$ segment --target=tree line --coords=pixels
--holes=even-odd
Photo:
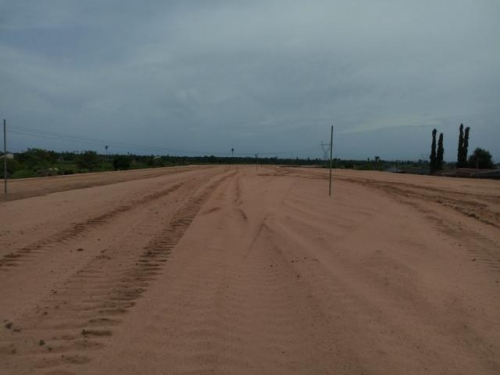
[[[197,165],[216,164],[256,164],[311,165],[320,165],[324,162],[318,158],[291,158],[279,159],[275,157],[237,157],[218,157],[213,155],[197,156],[179,156],[165,155],[161,156],[129,154],[117,154],[103,155],[94,151],[72,152],[59,152],[37,148],[30,148],[25,151],[16,153],[14,159],[7,159],[7,171],[9,178],[20,178],[39,177],[57,175],[68,175],[78,173],[110,171],[188,165],[193,164]]]
[[[73,152],[59,152],[37,148],[30,148],[25,151],[16,153],[14,159],[7,159],[7,173],[9,178],[23,178],[91,172],[163,167],[194,164],[198,165],[209,164],[244,164],[320,166],[326,167],[330,164],[319,158],[301,158],[255,157],[251,156],[241,157],[223,157],[211,155],[199,156],[177,156],[165,155],[161,156],[128,154],[99,154],[95,151]],[[450,168],[452,164],[444,162],[444,136],[441,132],[437,138],[437,130],[433,129],[432,134],[431,154],[428,161],[424,160],[414,161],[384,161],[378,156],[364,160],[352,160],[334,159],[334,167],[342,169],[373,170],[385,170],[389,168],[397,169],[401,172],[424,174],[429,172],[433,174],[445,168]],[[459,135],[456,168],[469,168],[488,169],[494,167],[491,155],[488,151],[478,148],[468,157],[468,151],[470,132],[470,127],[465,128],[462,123],[459,128]]]
[[[199,156],[179,156],[165,155],[161,156],[128,154],[99,154],[94,151],[72,152],[59,152],[37,148],[31,148],[25,151],[16,153],[14,159],[7,159],[7,169],[9,178],[23,178],[59,175],[68,175],[79,173],[176,166],[192,165],[245,164],[329,167],[329,162],[319,158],[298,158],[259,157],[251,156],[225,157],[211,155]],[[408,160],[397,160],[391,161],[383,160],[378,156],[365,160],[345,159],[337,158],[333,159],[334,167],[339,169],[376,170],[382,171],[392,167],[408,173],[420,173],[428,168],[429,163],[425,160],[412,161]]]

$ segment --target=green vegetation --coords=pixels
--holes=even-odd
[[[462,123],[459,128],[459,139],[458,143],[457,160],[457,168],[462,167],[464,163],[462,161],[462,152],[464,136],[464,127]]]
[[[456,164],[457,168],[466,168],[468,165],[467,159],[469,139],[470,127],[465,128],[465,135],[464,132],[464,127],[462,123],[459,128],[459,140],[457,156],[457,162]]]
[[[21,165],[19,161],[14,159],[7,159],[7,171],[8,175],[12,175],[12,174],[21,169]],[[2,169],[3,167],[3,160],[2,162]],[[3,173],[2,174],[3,176]]]
[[[433,128],[432,135],[431,153],[430,156],[430,173],[433,174],[436,170],[436,163],[437,159],[436,150],[436,138],[437,130]]]
[[[102,155],[94,151],[76,152],[57,152],[35,148],[14,154],[14,159],[7,159],[8,177],[12,179],[61,175],[69,175],[77,173],[99,172],[121,170],[164,167],[190,165],[246,164],[298,166],[311,166],[329,168],[329,162],[318,158],[293,158],[261,157],[257,159],[253,156],[239,157],[218,157],[213,155],[197,156],[192,157],[167,155],[161,156],[150,155],[118,154]],[[439,140],[436,142],[437,131],[434,129],[430,162],[426,160],[411,161],[405,160],[385,161],[379,156],[365,160],[342,159],[338,158],[333,160],[333,168],[344,169],[386,171],[401,173],[424,174],[429,174],[429,170],[434,171],[444,170],[448,171],[454,169],[455,163],[445,163],[443,159],[444,149],[442,132],[439,136]],[[493,168],[493,163],[490,152],[482,149],[477,149],[469,159],[467,165],[473,168]],[[463,140],[468,139],[468,130],[466,132],[467,137],[463,136]]]
[[[114,170],[126,170],[130,169],[131,164],[132,160],[129,156],[125,155],[116,155],[113,159],[113,164]]]
[[[99,169],[101,162],[101,161],[98,155],[95,151],[86,151],[82,153],[76,158],[76,164],[79,169],[82,170],[94,171]]]
[[[8,159],[8,178],[19,178],[38,177],[92,172],[177,166],[181,165],[234,164],[244,164],[275,165],[328,167],[329,163],[318,158],[292,158],[260,157],[256,160],[254,156],[240,157],[218,157],[213,155],[189,157],[185,156],[165,156],[122,154],[102,155],[93,151],[77,152],[57,152],[40,149],[29,149],[25,151],[15,154],[15,159]],[[334,168],[365,170],[384,170],[394,166],[408,171],[417,169],[428,168],[428,162],[421,160],[417,162],[409,161],[400,161],[390,162],[381,160],[380,156],[376,156],[372,159],[364,160],[350,160],[334,159]]]
[[[480,148],[476,148],[473,154],[469,157],[468,162],[470,168],[487,169],[492,169],[495,167],[494,166],[491,154],[486,150]]]
[[[28,169],[21,169],[16,171],[11,174],[9,174],[10,178],[16,179],[21,178],[27,178],[38,177],[38,175],[34,172]]]
[[[431,146],[430,165],[430,175],[437,171],[441,171],[443,168],[444,144],[444,140],[443,133],[440,133],[436,152],[436,137],[437,131],[435,128],[432,132],[432,142]]]
[[[440,133],[439,139],[438,142],[438,147],[437,152],[435,169],[439,171],[443,169],[444,146],[444,138],[443,133]]]

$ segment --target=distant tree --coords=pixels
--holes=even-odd
[[[77,159],[78,155],[76,152],[63,152],[59,154],[60,158],[60,160],[65,161],[74,161]]]
[[[473,154],[469,157],[468,162],[470,168],[486,169],[490,169],[494,168],[492,157],[489,151],[480,148],[476,148]]]
[[[440,133],[438,143],[437,153],[436,160],[435,170],[442,170],[443,166],[444,146],[443,141],[444,143],[443,134],[444,133]]]
[[[96,152],[94,151],[86,151],[77,156],[76,163],[79,169],[85,169],[91,171],[98,169],[100,162],[99,158]]]
[[[458,142],[457,161],[457,168],[463,167],[464,162],[463,159],[463,151],[464,131],[464,127],[462,123],[459,128],[459,138]]]
[[[160,167],[164,166],[164,162],[163,161],[160,157],[156,157],[153,155],[152,155],[144,158],[143,162],[149,167]]]
[[[127,155],[115,155],[113,159],[113,166],[115,170],[127,170],[130,168],[131,164],[131,157]]]
[[[436,137],[437,131],[435,128],[432,132],[432,142],[431,146],[430,163],[430,171],[431,175],[436,169],[436,163],[437,159],[436,150]]]
[[[469,140],[470,127],[466,127],[468,128],[465,128],[465,133],[463,143],[462,151],[463,155],[462,156],[463,166],[466,167],[467,167],[468,150]]]
[[[468,149],[469,141],[470,127],[465,128],[465,135],[464,132],[464,128],[462,123],[460,127],[459,141],[457,157],[457,168],[464,168],[468,166],[467,158],[468,156]]]

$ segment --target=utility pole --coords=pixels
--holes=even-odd
[[[322,147],[323,153],[323,160],[326,162],[328,158],[328,153],[330,145],[325,143],[321,142],[320,146]]]
[[[4,118],[3,123],[4,145],[4,190],[5,198],[7,198],[7,191],[8,193],[7,184],[7,138],[6,125],[6,121]]]
[[[255,154],[256,164],[256,170],[258,166],[258,153]]]
[[[331,196],[332,184],[332,164],[333,158],[332,160],[333,142],[333,126],[331,126],[331,130],[330,145],[330,163],[329,182],[329,196]]]

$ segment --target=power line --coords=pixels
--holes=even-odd
[[[185,150],[169,149],[156,146],[148,146],[129,143],[98,139],[88,137],[76,136],[58,132],[46,131],[19,126],[15,126],[11,131],[18,134],[26,135],[59,140],[63,140],[73,142],[84,144],[108,146],[110,145],[117,148],[127,148],[162,151],[187,151]]]
[[[132,144],[120,143],[105,141],[81,139],[74,137],[63,136],[50,134],[45,134],[37,132],[28,131],[22,130],[14,129],[10,132],[21,135],[33,136],[50,139],[61,140],[82,144],[107,146],[112,146],[116,148],[133,149],[138,149],[152,151],[154,150],[159,151],[168,151],[167,149],[154,146],[145,146]]]
[[[132,143],[120,142],[81,136],[77,136],[60,132],[36,129],[24,126],[15,125],[17,126],[11,126],[9,131],[18,135],[33,136],[42,138],[67,141],[81,144],[106,146],[111,146],[115,148],[126,149],[141,150],[151,152],[168,153],[172,152],[177,153],[182,153],[204,155],[212,155],[216,154],[221,155],[233,155],[233,152],[224,152],[204,151],[180,149],[141,145]],[[271,151],[259,152],[260,155],[280,155],[293,153],[297,154],[304,153],[315,152],[317,148],[306,149],[289,151]],[[251,156],[255,154],[255,152],[250,151],[248,152],[234,152],[234,154],[241,156]]]

